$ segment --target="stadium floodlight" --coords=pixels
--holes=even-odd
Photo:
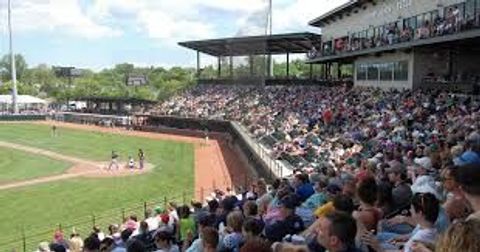
[[[12,91],[12,103],[13,113],[16,114],[18,113],[17,94],[17,86],[15,56],[13,50],[12,26],[11,17],[11,0],[9,0],[8,3],[8,20],[9,40],[9,48],[11,60],[10,65],[11,63],[12,86],[13,84]]]
[[[264,85],[267,77],[272,73],[271,68],[272,65],[270,60],[271,58],[267,50],[267,41],[272,29],[272,0],[255,0],[258,7],[247,14],[243,19],[244,20],[235,34],[235,37],[256,36],[266,38],[263,40],[258,40],[253,44],[243,46],[249,51],[256,51],[250,55],[241,55],[235,47],[227,48],[227,53],[231,70],[230,76],[235,82],[242,83],[248,83],[252,85]]]

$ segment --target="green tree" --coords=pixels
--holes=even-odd
[[[0,61],[0,68],[1,76],[3,81],[11,80],[11,58],[10,54],[6,54],[8,55],[4,55]],[[28,66],[23,55],[19,54],[15,54],[15,58],[16,74],[17,80],[20,80],[23,76]]]

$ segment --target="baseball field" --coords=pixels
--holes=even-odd
[[[30,246],[35,245],[37,237],[50,238],[56,228],[63,228],[67,236],[73,228],[87,233],[92,224],[101,226],[111,223],[120,223],[123,215],[143,213],[145,201],[148,209],[167,200],[179,202],[199,197],[199,188],[219,187],[230,186],[232,182],[229,163],[236,162],[220,151],[220,144],[216,142],[205,144],[203,139],[93,127],[54,123],[58,126],[54,135],[50,123],[10,123],[0,124],[0,205],[0,250],[4,251],[2,244],[11,246],[9,242],[17,240],[20,247],[20,237],[25,237]],[[144,150],[146,158],[146,168],[131,170],[125,168],[129,156],[136,158],[139,147]],[[120,171],[107,169],[113,149],[119,156]]]

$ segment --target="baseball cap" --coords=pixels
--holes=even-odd
[[[469,164],[458,167],[453,174],[454,176],[455,181],[459,183],[462,186],[468,187],[472,187],[478,185],[478,181],[480,181],[480,165],[478,164]]]
[[[453,160],[454,164],[458,166],[462,166],[468,164],[480,164],[480,157],[476,152],[470,151],[465,151],[460,157],[456,158]]]
[[[437,186],[436,187],[435,180],[430,176],[421,176],[416,179],[415,183],[411,186],[411,189],[414,194],[417,193],[430,193],[434,195],[439,201],[443,200],[442,194]]]
[[[157,214],[160,214],[164,212],[163,208],[159,206],[158,206],[154,208],[154,212]]]
[[[480,134],[476,132],[472,132],[467,138],[467,142],[471,144],[480,144]]]
[[[41,252],[49,252],[51,251],[49,247],[49,243],[47,242],[41,242],[38,247],[38,250],[36,251]]]
[[[64,245],[58,244],[54,244],[56,243],[50,245],[50,250],[53,252],[65,252],[67,251]]]
[[[336,184],[329,184],[326,188],[326,190],[327,192],[335,195],[336,194],[337,194],[343,190]]]
[[[432,163],[430,158],[428,157],[424,157],[420,158],[416,158],[414,159],[414,163],[428,170],[431,170],[432,168]]]
[[[215,222],[215,215],[211,214],[207,214],[200,216],[198,220],[198,224],[202,225],[203,226],[213,226]]]
[[[167,214],[161,214],[160,217],[160,221],[165,224],[168,224],[170,220],[170,216]]]

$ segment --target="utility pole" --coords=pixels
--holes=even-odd
[[[268,36],[271,36],[272,34],[272,29],[273,25],[272,23],[273,5],[272,1],[274,0],[269,0],[268,13],[268,26],[269,24],[268,31]],[[269,54],[268,61],[269,59],[269,64],[270,70],[269,68],[270,76],[271,78],[273,75],[273,68],[274,70],[273,62],[274,64],[273,59],[271,54]]]
[[[11,0],[8,0],[8,19],[9,39],[9,47],[11,59],[11,70],[12,86],[13,84],[12,91],[12,105],[13,113],[16,114],[18,113],[17,94],[17,88],[16,69],[15,54],[14,56],[12,41],[13,41],[12,36],[12,32],[11,11]]]
[[[273,28],[272,21],[273,5],[272,0],[268,0],[267,13],[265,31],[266,38],[272,35],[272,26]],[[272,77],[273,73],[273,63],[272,56],[268,50],[267,51],[266,66],[267,66],[266,70],[268,78]],[[265,46],[267,49],[267,44]]]

